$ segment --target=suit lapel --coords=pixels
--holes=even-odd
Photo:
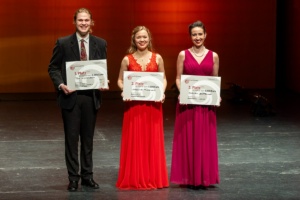
[[[89,45],[89,60],[91,60],[95,59],[95,55],[97,50],[97,47],[95,38],[91,35],[88,37],[90,37],[89,40],[90,44]]]
[[[97,52],[97,47],[96,40],[94,36],[90,35],[89,38],[89,60],[94,60]],[[80,56],[79,47],[76,35],[76,33],[74,33],[71,38],[70,45],[71,48],[75,57],[76,57],[76,60],[80,60]]]
[[[73,52],[75,57],[76,57],[76,60],[80,60],[79,46],[78,43],[76,35],[76,34],[75,32],[72,36],[70,43],[70,46]]]

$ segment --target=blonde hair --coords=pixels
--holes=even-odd
[[[150,32],[148,28],[144,26],[138,26],[134,28],[132,32],[131,39],[131,45],[128,50],[128,53],[131,54],[137,51],[137,47],[135,43],[135,37],[136,33],[142,30],[144,30],[148,33],[149,39],[148,50],[151,51],[153,50],[152,43],[152,37]]]

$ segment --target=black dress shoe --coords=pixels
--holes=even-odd
[[[70,181],[67,189],[70,191],[76,191],[78,188],[78,181]]]
[[[99,187],[99,185],[92,179],[82,179],[81,185],[91,188],[96,189],[100,188]]]

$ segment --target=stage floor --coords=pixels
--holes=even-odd
[[[71,193],[66,190],[68,182],[66,168],[64,160],[64,140],[63,127],[60,112],[55,100],[55,94],[0,94],[0,199],[13,200],[23,199],[64,200],[77,200],[81,199],[90,200],[96,199],[107,200],[197,200],[266,199],[300,199],[300,117],[300,94],[276,94],[270,90],[260,93],[268,98],[276,114],[262,117],[253,115],[251,102],[244,99],[233,99],[231,92],[224,92],[222,104],[217,110],[218,126],[219,163],[221,183],[205,190],[193,190],[171,184],[169,188],[149,191],[119,191],[115,186],[118,171],[120,143],[123,112],[123,103],[118,92],[105,92],[103,104],[98,114],[94,143],[94,178],[101,188],[97,190],[87,190],[80,187],[78,191]],[[170,170],[171,152],[175,114],[175,95],[170,91],[163,106],[164,111],[165,149],[166,151],[168,168]]]

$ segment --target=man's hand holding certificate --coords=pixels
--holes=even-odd
[[[221,77],[209,76],[203,76],[185,75],[181,75],[180,96],[180,104],[188,104],[209,105],[215,105],[219,106],[220,104],[220,91]]]
[[[162,72],[140,72],[128,71],[124,71],[123,80],[124,87],[123,88],[123,100],[131,100],[152,101],[160,101],[163,99],[164,91],[163,83],[164,77],[164,73]]]
[[[107,89],[108,87],[107,70],[107,64],[106,59],[102,59],[104,60],[98,60],[80,61],[66,62],[67,84],[69,89],[72,90],[80,90],[97,89],[101,88],[103,89]]]

